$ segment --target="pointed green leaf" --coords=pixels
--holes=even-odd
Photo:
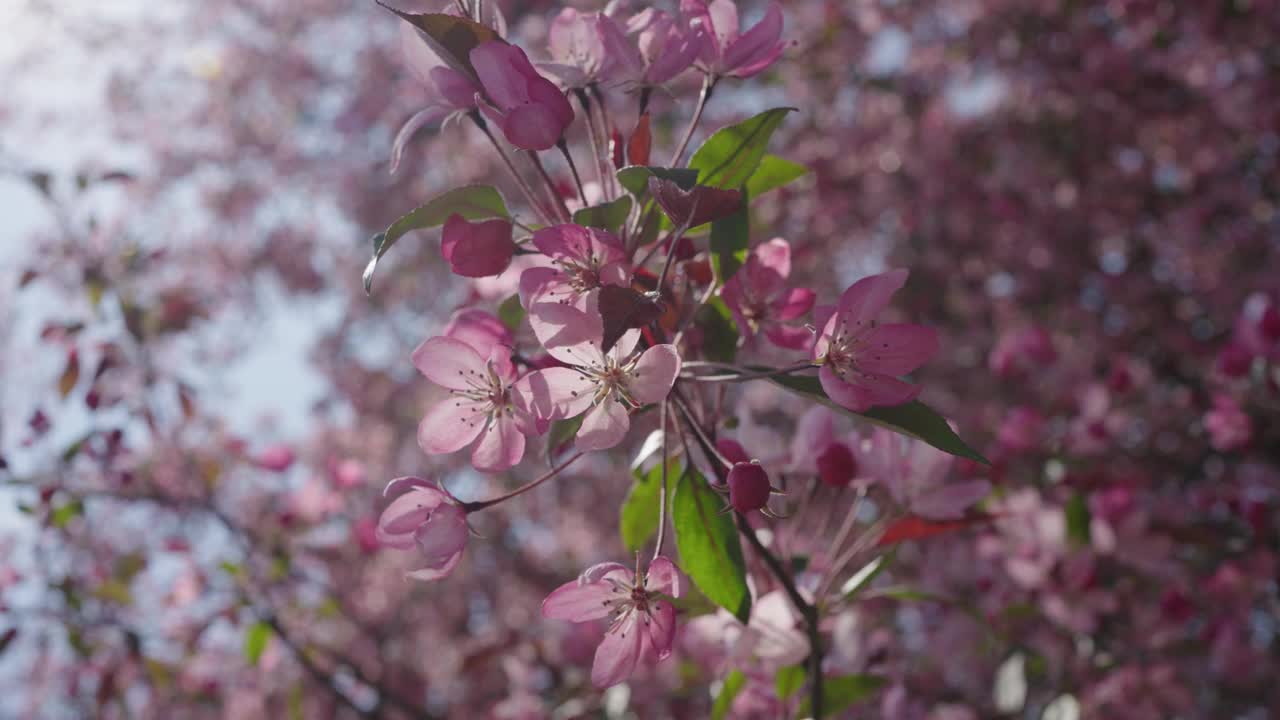
[[[697,183],[722,188],[738,188],[743,186],[761,164],[769,140],[788,113],[797,109],[786,107],[781,107],[768,110],[740,123],[722,128],[713,134],[694,154],[688,166],[699,171]]]
[[[373,274],[380,259],[401,237],[411,231],[441,226],[452,214],[458,214],[468,220],[510,217],[502,197],[494,187],[485,185],[477,185],[454,189],[436,197],[393,222],[387,229],[372,238],[373,255],[365,269],[362,277],[366,293],[371,290]]]
[[[705,595],[718,605],[728,610],[744,624],[749,620],[751,601],[745,578],[745,565],[737,532],[731,515],[720,512],[726,503],[696,469],[686,466],[677,485],[672,505],[672,516],[682,568]]]
[[[711,222],[710,245],[710,257],[715,277],[722,284],[728,281],[746,262],[750,240],[749,207],[749,198],[744,191],[741,205],[738,210],[731,215]]]
[[[713,704],[711,715],[711,720],[723,720],[728,714],[736,697],[746,684],[746,676],[739,670],[733,670],[727,675]]]
[[[1084,495],[1077,491],[1069,500],[1064,509],[1068,538],[1074,546],[1081,547],[1089,545],[1091,538],[1091,514]]]
[[[648,472],[643,473],[638,470],[633,473],[635,480],[620,509],[619,527],[623,542],[629,552],[639,551],[657,530],[659,523],[659,505],[661,494],[661,485],[662,463],[658,462]],[[671,458],[668,462],[668,488],[673,487],[679,476],[679,466],[677,461]]]
[[[632,205],[631,195],[624,195],[611,202],[580,209],[573,214],[573,222],[583,226],[604,229],[613,232],[618,230],[626,221],[630,213]]]
[[[795,693],[804,685],[806,674],[805,668],[797,664],[779,669],[775,675],[775,690],[779,699],[785,700]]]
[[[504,300],[499,306],[497,311],[497,315],[499,319],[508,330],[515,333],[525,317],[525,311],[520,301],[518,294],[513,294]]]
[[[261,656],[264,651],[272,633],[270,625],[264,621],[257,621],[246,630],[244,649],[244,656],[249,665],[256,666]]]
[[[638,197],[647,193],[649,177],[653,176],[674,181],[682,189],[689,190],[697,183],[698,171],[687,168],[668,168],[649,166],[628,166],[619,170],[616,175],[619,182],[629,192]]]
[[[762,194],[784,186],[803,176],[810,171],[807,167],[768,153],[762,159],[759,166],[746,183],[745,189],[753,197],[757,197]]]
[[[889,429],[921,440],[938,449],[953,455],[989,465],[989,461],[960,438],[941,415],[919,400],[892,407],[875,407],[861,413],[855,413],[832,401],[823,390],[820,381],[815,375],[771,375],[770,380],[788,390],[815,400],[835,409],[869,421]],[[751,368],[759,370],[768,370],[768,368]]]

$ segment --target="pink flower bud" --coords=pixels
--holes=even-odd
[[[254,461],[257,466],[263,469],[274,472],[283,472],[289,469],[297,457],[294,452],[288,445],[278,444],[270,447],[260,453]]]
[[[574,118],[573,110],[565,96],[555,84],[537,72],[522,49],[501,41],[494,40],[481,44],[471,51],[470,58],[489,102],[480,103],[480,107],[485,116],[500,126],[507,140],[520,149],[545,150],[554,147]]]
[[[377,541],[386,547],[404,550],[417,548],[427,560],[427,567],[407,573],[407,577],[423,580],[433,580],[445,577],[455,568],[465,547],[468,536],[466,513],[456,501],[438,482],[407,477],[393,480],[386,489],[387,494],[396,486],[409,486],[408,490],[394,500],[383,512],[378,522],[375,534]]]
[[[842,443],[832,443],[817,457],[816,462],[819,478],[824,484],[834,487],[841,487],[846,486],[853,480],[857,473],[858,467],[856,460],[848,447]]]
[[[443,257],[449,262],[453,272],[461,276],[477,278],[498,275],[508,267],[514,254],[515,246],[512,240],[512,224],[503,218],[473,223],[455,213],[447,219],[443,228],[441,249]]]
[[[768,474],[758,461],[736,463],[729,472],[727,481],[730,494],[730,505],[739,512],[743,513],[764,508],[768,501],[771,490]]]
[[[717,451],[727,460],[735,464],[748,462],[750,457],[744,448],[738,441],[728,438],[721,438],[716,441]]]

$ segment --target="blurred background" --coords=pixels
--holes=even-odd
[[[431,195],[468,182],[501,182],[490,148],[461,125],[417,137],[394,177],[387,164],[393,134],[424,98],[400,59],[398,21],[371,2],[242,0],[188,2],[0,0],[0,499],[0,717],[706,717],[716,676],[682,656],[601,696],[586,678],[597,630],[540,620],[541,597],[586,565],[623,554],[613,511],[630,485],[626,458],[591,457],[566,478],[481,517],[461,568],[442,584],[404,582],[413,557],[379,550],[372,536],[386,479],[409,474],[440,477],[462,499],[486,497],[521,479],[477,475],[461,458],[423,456],[413,436],[429,392],[407,357],[459,307],[500,302],[500,286],[451,277],[430,234],[406,238],[384,262],[372,297],[359,285],[372,234]],[[919,374],[926,401],[946,414],[994,464],[957,471],[990,479],[1000,522],[902,548],[885,582],[920,589],[919,600],[877,598],[833,618],[833,663],[891,678],[857,718],[1268,718],[1280,716],[1277,568],[1280,522],[1280,3],[1270,0],[949,0],[785,2],[787,54],[764,75],[715,95],[706,129],[779,105],[796,106],[771,150],[813,171],[759,204],[755,224],[791,241],[797,273],[828,303],[858,277],[893,266],[911,268],[903,313],[941,330],[943,352]],[[512,35],[537,59],[559,4],[502,0]],[[655,97],[655,143],[671,148],[694,95]],[[744,417],[771,402],[744,395]],[[742,1],[743,18],[759,18],[762,4]]]

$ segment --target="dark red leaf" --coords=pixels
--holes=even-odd
[[[628,330],[635,328],[642,328],[661,316],[662,312],[661,306],[641,293],[629,287],[613,286],[606,285],[599,290],[598,306],[603,322],[602,351],[608,352],[621,336]]]
[[[619,131],[615,128],[611,132],[609,144],[609,150],[612,161],[616,170],[623,168],[626,164],[624,154],[624,144],[623,139]]]
[[[907,515],[890,524],[877,542],[877,546],[884,546],[908,540],[922,539],[990,521],[993,517],[986,514],[974,514],[959,519],[941,520],[933,520],[913,515]]]
[[[641,166],[648,166],[650,159],[652,138],[651,137],[649,113],[645,112],[640,118],[627,146],[627,158],[630,165]]]
[[[679,226],[694,227],[731,215],[740,208],[742,201],[741,191],[735,190],[725,190],[696,185],[688,191],[682,189],[673,181],[653,176],[649,180],[649,191],[673,223]]]

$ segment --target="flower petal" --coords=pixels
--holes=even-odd
[[[472,389],[472,382],[486,378],[486,367],[484,359],[467,344],[449,337],[437,336],[425,341],[416,348],[411,357],[413,363],[429,380],[448,389],[459,390]]]
[[[619,626],[606,633],[595,655],[591,675],[593,683],[596,687],[601,689],[615,685],[627,679],[632,673],[641,652],[643,633],[637,622],[638,611],[631,611]]]
[[[424,488],[415,488],[400,496],[385,508],[377,525],[377,536],[380,541],[395,536],[396,547],[401,546],[405,534],[409,535],[411,545],[412,533],[428,519],[432,513],[446,498],[441,493]]]
[[[884,324],[869,332],[864,341],[866,349],[859,355],[858,363],[860,368],[870,372],[894,376],[900,376],[912,372],[930,359],[938,350],[938,336],[933,328],[912,324]]]
[[[863,278],[856,282],[843,293],[838,304],[838,312],[849,325],[865,325],[876,318],[888,303],[892,295],[904,285],[909,271],[899,269]]]
[[[839,377],[829,366],[825,365],[819,369],[819,378],[822,386],[827,395],[836,403],[855,412],[863,412],[871,407],[869,393],[864,389],[846,382]]]
[[[670,656],[676,632],[676,615],[674,607],[668,602],[659,600],[651,602],[649,615],[645,624],[649,635],[649,640],[658,660],[663,660]]]
[[[462,555],[461,551],[449,557],[443,564],[432,567],[428,567],[406,573],[407,578],[423,581],[431,581],[443,578],[451,574],[459,562]]]
[[[792,288],[784,293],[773,305],[773,317],[778,320],[794,320],[806,314],[814,305],[816,298],[816,294],[811,288]]]
[[[505,136],[514,146],[527,150],[541,151],[552,148],[561,137],[563,130],[563,126],[551,108],[545,105],[532,103],[515,106],[507,112],[502,123],[502,129]]]
[[[677,598],[681,595],[680,580],[680,573],[674,563],[664,556],[659,556],[650,563],[645,576],[645,590],[652,592],[660,592]]]
[[[910,509],[920,516],[932,519],[946,519],[962,517],[968,508],[985,498],[990,493],[990,485],[988,481],[979,479],[944,484],[912,499],[910,503]]]
[[[473,466],[479,470],[487,472],[497,472],[509,469],[518,463],[524,454],[526,442],[525,436],[520,432],[518,423],[511,412],[500,414],[483,432],[479,441],[474,448],[471,457]]]
[[[608,449],[617,445],[625,436],[629,428],[629,417],[624,405],[611,398],[602,402],[588,412],[578,433],[575,445],[580,450],[587,451]]]
[[[415,113],[402,125],[393,142],[390,159],[389,173],[394,175],[397,171],[402,157],[403,151],[408,142],[418,130],[427,125],[434,122],[448,113],[448,109],[435,106],[429,106]]]
[[[592,402],[597,385],[582,373],[573,368],[554,367],[531,373],[520,380],[517,385],[526,398],[530,414],[539,419],[566,419],[575,417],[588,409]]]
[[[419,424],[417,438],[421,449],[428,454],[446,454],[454,452],[470,444],[483,429],[488,417],[480,412],[479,405],[472,401],[449,397],[443,399],[430,409]]]
[[[658,402],[666,398],[680,370],[681,360],[675,346],[670,344],[652,346],[641,355],[627,382],[628,389],[635,400],[642,404],[646,404]]]
[[[581,583],[575,580],[563,584],[544,599],[541,611],[544,618],[581,623],[606,617],[612,613],[614,609],[609,603],[613,600],[622,598],[613,588],[611,584],[605,582]]]

